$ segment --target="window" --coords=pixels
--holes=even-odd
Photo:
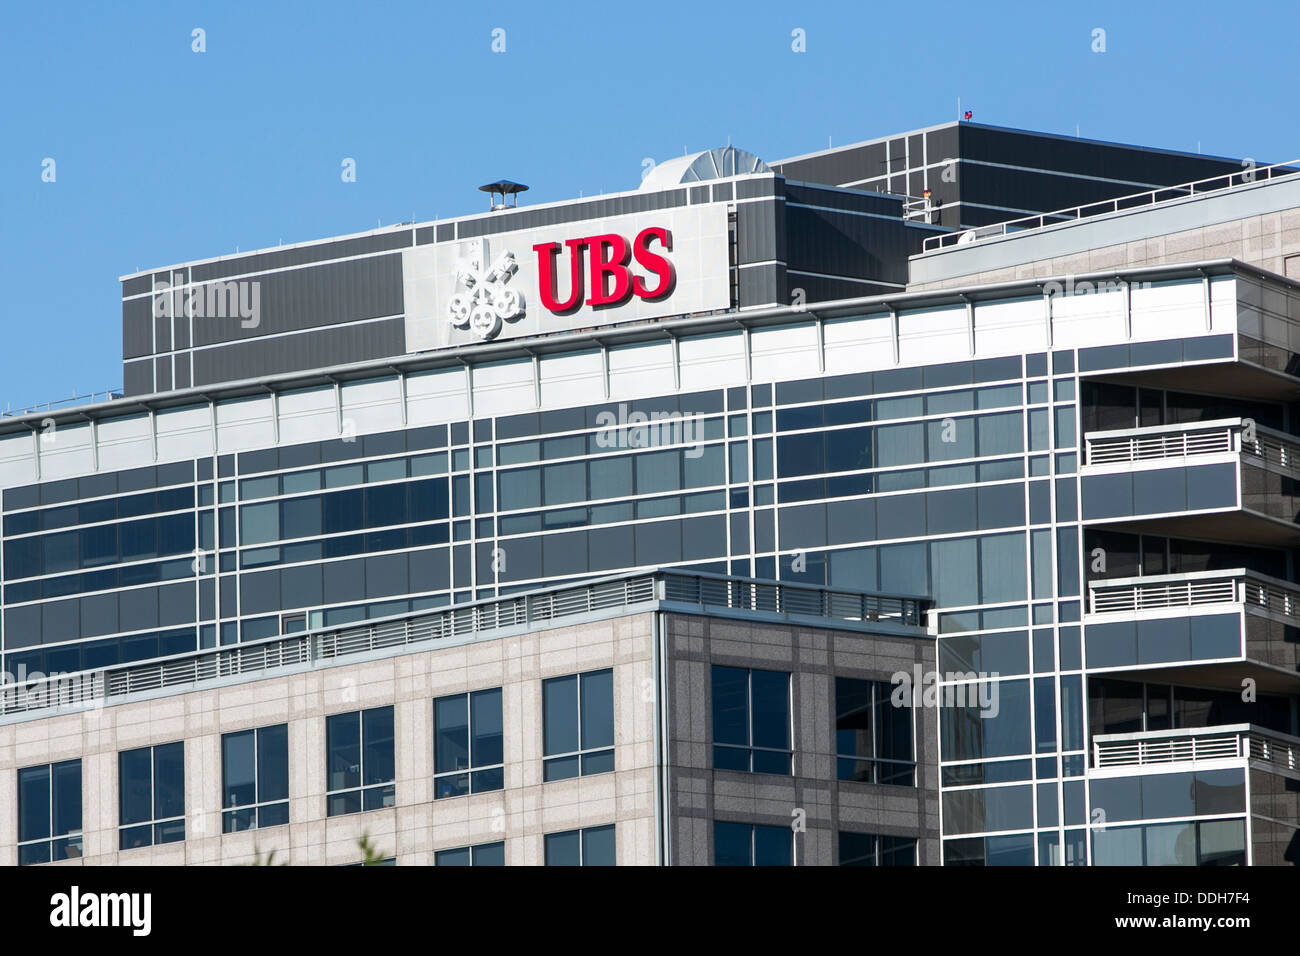
[[[839,866],[916,866],[916,839],[912,838],[840,831],[838,835]]]
[[[837,779],[871,783],[915,786],[915,760],[912,709],[908,706],[895,706],[892,701],[893,686],[888,682],[837,677],[835,681]]]
[[[727,667],[715,665],[712,669],[713,756],[715,769],[762,773],[791,774],[790,673]]]
[[[947,690],[941,691],[940,732],[940,756],[942,761],[965,761],[1032,753],[1028,679],[956,684],[950,699]]]
[[[790,827],[714,821],[714,866],[793,866],[793,834]]]
[[[505,866],[504,840],[493,843],[489,843],[437,851],[435,857],[435,866]]]
[[[612,669],[550,679],[543,682],[544,710],[544,780],[549,781],[614,771],[614,733]]]
[[[440,698],[434,701],[435,773],[435,799],[503,789],[503,750],[502,691],[498,688],[470,693]]]
[[[79,759],[18,770],[18,861],[21,866],[82,857],[82,818],[81,763]]]
[[[395,801],[394,728],[394,708],[390,706],[330,716],[327,720],[327,767],[328,779],[327,816],[333,816],[393,806]]]
[[[223,783],[223,804],[222,824],[224,833],[287,824],[289,820],[288,787],[288,756],[287,723],[225,734],[222,739]]]
[[[607,825],[544,835],[545,866],[616,866],[615,825]]]
[[[181,841],[185,840],[184,799],[184,754],[182,741],[168,744],[119,752],[119,774],[120,818],[119,845],[122,850]]]

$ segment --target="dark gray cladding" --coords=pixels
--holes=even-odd
[[[234,380],[405,355],[403,251],[418,245],[453,242],[511,231],[572,224],[572,230],[593,229],[611,217],[727,202],[732,218],[731,307],[748,309],[883,293],[907,285],[907,261],[937,227],[983,225],[1243,170],[1239,161],[963,123],[955,123],[787,160],[773,167],[780,172],[503,211],[288,248],[259,251],[130,278],[123,282],[123,357],[126,394],[215,385]],[[239,307],[192,318],[155,318],[152,293],[159,283],[240,282],[237,306],[249,307],[249,283],[256,283],[257,315],[251,322]],[[905,219],[905,197],[918,198],[927,187],[936,206],[930,223]]]
[[[241,273],[247,268],[285,266],[287,258],[315,260],[348,253],[364,253],[379,245],[393,245],[393,235],[334,242],[311,248],[223,261],[225,276],[239,275],[239,283],[257,283],[257,316],[247,320],[237,313],[222,316],[156,317],[152,294],[123,301],[123,347],[125,395],[132,395],[226,382],[256,376],[350,363],[405,353],[402,262],[399,252],[271,272]],[[195,266],[189,274],[211,273],[213,268]],[[175,307],[179,314],[184,308],[184,298],[178,294]],[[176,269],[176,282],[184,282],[185,269]],[[410,232],[398,234],[409,246]]]
[[[516,212],[498,213],[457,222],[455,238],[461,240],[511,231],[590,220],[684,206],[688,202],[687,189],[641,193],[568,203],[562,205],[533,209],[523,208]],[[445,241],[452,237],[443,235],[440,223],[438,241]]]
[[[314,263],[410,247],[413,243],[411,230],[393,232],[318,243],[281,250],[264,251],[195,265],[190,269],[192,281],[204,281]]]
[[[918,197],[929,187],[933,200],[942,204],[934,222],[949,227],[979,226],[1217,176],[1242,171],[1241,161],[961,122],[825,151],[772,164],[773,169],[790,179]]]
[[[311,330],[300,334],[235,343],[218,348],[194,351],[194,386],[200,386],[286,372],[298,371],[402,355],[405,351],[405,331],[403,318],[399,317],[382,321],[341,325],[334,328]]]
[[[327,326],[385,316],[400,315],[403,311],[402,256],[395,254],[354,260],[270,274],[249,276],[247,280],[259,283],[261,312],[259,324],[254,328],[244,328],[239,318],[208,318],[194,321],[196,347]]]

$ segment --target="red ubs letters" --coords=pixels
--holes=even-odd
[[[663,255],[650,249],[653,242],[666,252],[672,249],[671,231],[661,227],[650,227],[641,231],[630,244],[621,234],[606,234],[565,241],[569,256],[569,295],[563,302],[558,298],[557,265],[561,244],[556,241],[533,246],[538,258],[539,293],[544,306],[553,313],[566,314],[575,311],[584,304],[582,299],[587,287],[585,278],[588,267],[591,274],[591,291],[584,303],[590,307],[603,308],[625,304],[634,296],[650,301],[663,299],[672,293],[676,278],[673,264]],[[633,259],[658,281],[652,286],[628,268]]]

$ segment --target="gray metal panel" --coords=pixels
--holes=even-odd
[[[189,371],[189,366],[190,362],[189,353],[180,353],[175,357],[174,374],[174,388],[179,389],[184,389],[191,386]]]
[[[172,373],[171,371],[172,361],[170,356],[164,356],[155,360],[155,370],[156,390],[160,392],[168,391],[172,389]]]
[[[123,297],[147,293],[152,290],[152,280],[151,276],[145,275],[124,280],[122,284],[122,293]]]
[[[360,325],[345,325],[263,340],[253,340],[194,352],[194,387],[202,386],[283,372],[298,371],[400,355],[405,353],[405,321],[400,318]]]
[[[903,213],[903,199],[889,195],[811,184],[787,183],[785,193],[786,202],[820,206],[871,213],[902,219]]]
[[[784,187],[784,178],[774,176],[742,180],[736,182],[738,199],[747,199],[781,195]]]
[[[152,359],[146,358],[142,360],[125,362],[123,367],[124,375],[124,396],[134,396],[146,394],[153,392],[153,366]]]
[[[739,293],[740,305],[747,308],[753,306],[778,304],[784,297],[785,284],[785,268],[776,264],[739,269]]]
[[[167,352],[171,350],[171,318],[164,316],[154,319],[154,340],[156,353]]]
[[[742,263],[759,262],[779,258],[779,242],[777,226],[777,210],[783,203],[773,202],[749,203],[738,206],[736,224],[738,261]]]
[[[123,302],[122,307],[122,345],[124,360],[152,354],[152,297],[147,297]]]
[[[896,287],[876,283],[858,282],[812,275],[791,273],[787,280],[791,289],[799,288],[803,290],[803,301],[809,303],[824,302],[863,296],[885,294],[898,291]]]
[[[894,283],[907,283],[908,257],[919,251],[925,232],[907,227],[901,220],[894,221],[825,210],[794,207],[787,210],[788,238],[786,261],[791,269],[827,274],[876,279]]]
[[[380,316],[400,314],[403,310],[403,285],[401,255],[389,255],[252,277],[249,281],[258,281],[260,290],[260,312],[258,326],[245,328],[240,317],[195,319],[195,346],[237,341],[279,333],[333,325]]]
[[[466,239],[512,231],[593,219],[607,218],[612,216],[686,205],[687,192],[684,188],[654,193],[605,198],[538,209],[521,208],[517,211],[491,213],[479,218],[457,222],[457,239]]]
[[[191,267],[192,281],[204,281],[215,278],[253,273],[257,272],[410,247],[413,243],[411,230],[400,230],[390,233],[317,243],[288,249],[254,253],[226,258],[216,262],[198,264]]]

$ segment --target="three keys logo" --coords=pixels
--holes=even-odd
[[[462,329],[471,329],[481,340],[490,341],[500,333],[503,322],[515,320],[523,314],[525,306],[523,295],[507,285],[519,267],[513,252],[505,249],[488,268],[489,249],[486,238],[469,241],[468,248],[457,265],[457,290],[448,302],[448,318],[452,326]]]

